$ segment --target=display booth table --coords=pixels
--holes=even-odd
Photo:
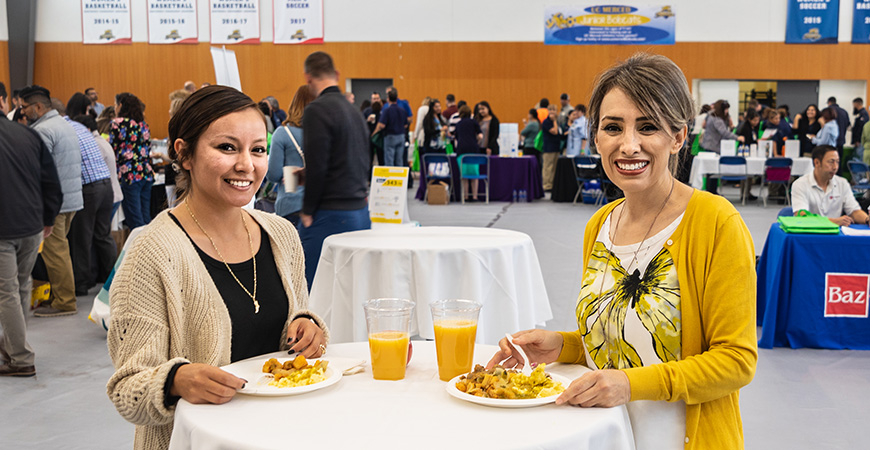
[[[693,160],[689,179],[691,186],[697,189],[702,189],[705,176],[712,175],[718,175],[720,171],[719,166],[719,155],[712,152],[700,152]],[[798,158],[792,158],[792,164],[791,173],[792,177],[799,177],[813,171],[812,158],[800,157]],[[765,163],[768,158],[760,157],[746,157],[747,165],[747,175],[752,176],[760,176],[764,174]]]
[[[535,199],[543,198],[544,194],[540,170],[536,160],[533,156],[511,157],[489,156],[490,171],[489,175],[490,191],[490,201],[501,201],[512,202],[514,191],[525,191],[528,203]],[[459,168],[456,155],[449,155],[453,191],[451,200],[455,202],[461,202],[461,181]],[[424,200],[427,182],[425,171],[421,169],[420,183],[416,195],[416,199]],[[480,180],[478,197],[481,201],[485,199],[485,191],[484,182]],[[485,174],[485,169],[481,166],[481,174]]]

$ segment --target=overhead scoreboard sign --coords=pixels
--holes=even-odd
[[[870,43],[870,0],[855,0],[853,15],[853,26],[852,43],[857,44],[866,44]]]
[[[210,0],[210,10],[211,44],[255,44],[260,42],[259,9],[259,0],[235,1]]]
[[[789,0],[787,13],[786,34],[786,43],[797,44],[836,44],[838,40],[839,12],[839,0]]]
[[[197,5],[196,0],[147,0],[149,40],[151,44],[193,44],[198,43]]]
[[[323,0],[273,0],[273,28],[274,44],[323,44]]]
[[[81,0],[82,10],[82,32],[84,44],[132,44],[131,21],[130,4],[129,0]]]
[[[675,41],[675,14],[671,6],[596,5],[594,6],[551,6],[545,8],[545,44],[556,45],[673,45]]]

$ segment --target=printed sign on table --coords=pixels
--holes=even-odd
[[[259,12],[259,0],[235,1],[228,1],[210,0],[211,44],[252,44],[260,42]]]
[[[82,0],[82,31],[84,44],[128,44],[132,43],[130,4],[129,0]]]
[[[195,0],[147,0],[149,37],[149,43],[155,44],[198,43],[197,5]]]
[[[377,166],[373,170],[369,203],[370,217],[372,223],[384,223],[401,224],[405,215],[405,211],[407,200],[407,184],[409,168],[403,167]]]
[[[578,6],[549,6],[545,8],[545,44],[558,45],[673,45],[675,41],[675,13],[670,6],[595,5],[586,7]]]
[[[789,0],[787,13],[786,34],[786,43],[801,44],[829,44],[838,42],[839,0]]]
[[[825,317],[843,317],[868,318],[868,292],[870,292],[870,274],[826,273],[825,284]]]
[[[318,44],[323,43],[323,5],[322,0],[273,0],[273,12],[274,44]]]
[[[855,0],[855,4],[853,14],[853,25],[852,44],[866,44],[870,43],[870,0]]]

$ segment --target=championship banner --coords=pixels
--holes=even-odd
[[[81,0],[82,10],[82,32],[84,44],[128,44],[132,43],[130,5],[130,0]]]
[[[866,44],[870,43],[870,0],[855,0],[855,5],[853,15],[853,21],[852,44]]]
[[[190,43],[194,44],[198,43],[197,5],[195,0],[147,0],[149,39],[149,44],[186,44]]]
[[[273,0],[273,26],[274,44],[323,44],[323,0]]]
[[[675,14],[670,6],[647,6],[601,5],[584,7],[572,6],[550,6],[545,8],[545,44],[557,45],[673,45],[675,41]]]
[[[838,43],[839,0],[789,0],[788,5],[786,28],[786,43],[797,44],[834,44]]]
[[[211,44],[254,44],[260,42],[259,12],[259,0],[237,1],[226,1],[210,0]]]

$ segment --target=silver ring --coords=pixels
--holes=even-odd
[[[320,344],[319,347],[321,351],[321,356],[325,355],[326,353],[326,346],[325,346],[322,344]]]

